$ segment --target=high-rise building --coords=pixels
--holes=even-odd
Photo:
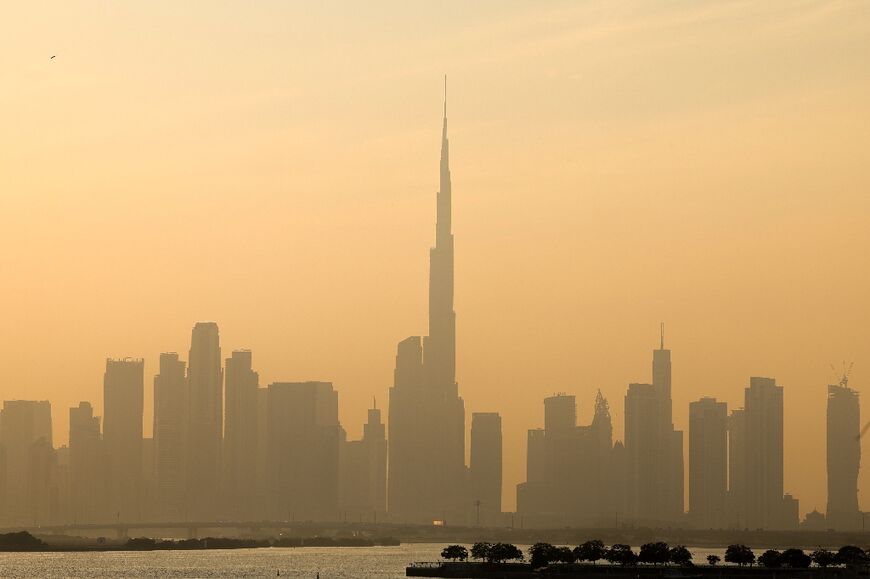
[[[684,508],[683,455],[683,433],[674,429],[672,418],[671,379],[672,374],[671,351],[664,348],[664,335],[662,331],[660,348],[653,351],[652,374],[652,384],[631,384],[626,399],[625,446],[629,476],[627,483],[627,517],[638,523],[653,525],[671,525],[680,523]]]
[[[498,522],[502,511],[502,476],[503,472],[502,455],[502,423],[500,414],[492,412],[478,412],[472,414],[470,461],[471,493],[476,509],[476,524],[492,525]]]
[[[783,454],[783,389],[771,378],[751,377],[749,387],[745,389],[745,507],[746,527],[750,529],[784,529]]]
[[[61,514],[59,476],[58,468],[57,453],[46,437],[41,437],[32,444],[29,450],[27,480],[27,494],[26,503],[29,508],[27,519],[29,524],[38,526],[60,522],[59,518]]]
[[[607,402],[599,392],[596,398],[594,418],[590,426],[576,425],[576,402],[574,396],[559,394],[544,399],[545,428],[529,430],[528,434],[526,482],[517,485],[517,510],[527,527],[573,526],[580,527],[612,526],[621,511],[622,495],[613,485],[615,461],[612,439],[612,424]]]
[[[745,509],[746,501],[746,417],[744,408],[739,408],[731,411],[728,420],[728,484],[726,526],[732,529],[746,529]]]
[[[256,448],[258,416],[257,409],[258,374],[252,368],[252,353],[248,350],[232,351],[232,355],[225,361],[225,391],[226,401],[223,456],[224,460],[224,487],[223,492],[226,515],[235,520],[245,520],[253,517],[256,494],[256,480],[253,474],[256,470],[257,455],[251,450]]]
[[[473,509],[468,496],[466,481],[464,401],[459,396],[455,373],[456,343],[454,300],[454,242],[451,225],[451,181],[445,97],[440,166],[440,189],[437,195],[436,242],[430,253],[429,304],[429,335],[424,338],[414,336],[402,341],[398,347],[394,383],[390,391],[389,426],[389,511],[392,521],[423,522],[446,519],[468,521]]]
[[[156,520],[157,508],[156,463],[156,449],[154,436],[142,438],[142,464],[141,468],[142,476],[140,487],[140,517],[144,520]]]
[[[57,507],[53,510],[51,520],[57,523],[67,523],[72,520],[70,494],[70,454],[68,446],[64,445],[53,450],[52,466],[54,473],[52,477],[55,487],[52,492],[56,495],[55,503]]]
[[[699,528],[721,528],[724,524],[726,504],[727,484],[728,442],[727,437],[728,425],[727,404],[712,398],[703,398],[689,404],[689,512],[693,525]]]
[[[188,381],[188,450],[185,504],[190,518],[200,520],[214,518],[219,505],[219,493],[221,477],[221,448],[223,429],[223,380],[221,364],[221,352],[218,325],[213,322],[197,322],[193,328],[189,358]]]
[[[103,439],[106,452],[107,468],[107,489],[106,504],[114,518],[123,522],[141,520],[142,447],[143,431],[144,380],[144,360],[127,358],[118,360],[107,359],[104,377],[104,400]]]
[[[265,520],[269,518],[270,513],[268,509],[269,495],[268,442],[268,388],[258,388],[256,395],[257,403],[257,441],[255,453],[256,459],[256,464],[253,476],[255,487],[255,520]]]
[[[860,530],[862,526],[858,503],[858,475],[860,463],[860,413],[858,392],[848,387],[845,378],[841,384],[828,386],[827,411],[827,487],[828,491],[827,510],[827,523],[829,528],[842,531]]]
[[[659,409],[658,419],[660,432],[657,439],[659,461],[662,466],[658,471],[659,479],[656,485],[662,501],[662,522],[671,523],[680,521],[684,511],[684,475],[683,452],[683,433],[674,429],[672,414],[672,374],[671,351],[664,348],[664,324],[661,325],[660,348],[653,351],[652,376],[652,383],[658,399]]]
[[[39,465],[31,464],[40,454],[35,447],[52,448],[52,427],[50,403],[46,401],[33,401],[16,400],[4,402],[0,417],[0,441],[5,457],[5,480],[0,480],[0,489],[2,493],[2,519],[8,524],[16,525],[23,524],[31,525],[36,524],[37,505],[33,503],[34,496],[31,492],[32,475]]]
[[[664,515],[663,493],[658,484],[662,477],[658,472],[666,466],[660,463],[660,405],[656,390],[652,384],[633,383],[629,385],[624,401],[624,443],[626,452],[628,473],[626,505],[627,509],[626,518],[643,524],[658,523]]]
[[[557,394],[544,399],[544,429],[549,432],[570,431],[576,428],[577,424],[576,409],[576,399],[574,395],[561,394]]]
[[[100,417],[94,416],[92,405],[84,400],[77,406],[69,409],[69,496],[70,500],[69,515],[73,523],[89,523],[98,522],[105,519],[107,514],[104,509],[105,491],[105,476],[103,470],[105,466],[101,436]]]
[[[154,379],[154,413],[153,418],[155,501],[156,520],[182,521],[187,517],[186,500],[188,401],[188,390],[185,362],[180,360],[177,353],[162,353],[159,359],[159,372]]]
[[[338,394],[329,382],[302,382],[298,383],[273,383],[268,388],[267,415],[267,468],[269,472],[269,519],[279,519],[285,517],[290,520],[338,520],[338,491],[340,428],[338,417]]]
[[[383,519],[386,507],[387,444],[385,426],[381,420],[381,411],[375,407],[368,410],[368,419],[363,428],[363,437],[359,440],[343,441],[341,452],[340,489],[340,506],[345,519],[376,522]]]

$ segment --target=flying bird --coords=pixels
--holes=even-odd
[[[52,59],[53,59],[57,56],[55,55],[53,55],[49,58]]]

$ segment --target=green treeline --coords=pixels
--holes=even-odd
[[[595,539],[576,546],[558,546],[542,542],[536,543],[528,549],[528,563],[534,569],[555,565],[583,563],[596,565],[600,560],[613,565],[671,565],[685,567],[695,566],[692,553],[683,545],[671,546],[664,542],[652,542],[643,544],[637,553],[628,545],[618,543],[608,547],[600,540]],[[766,568],[807,568],[813,565],[821,568],[870,564],[870,554],[859,547],[850,545],[841,547],[837,552],[820,548],[809,553],[797,548],[791,548],[781,551],[769,549],[757,556],[749,546],[734,544],[727,547],[724,557],[725,563],[743,567],[756,565]],[[478,542],[469,549],[461,545],[449,545],[443,549],[441,555],[443,559],[453,561],[465,561],[470,558],[491,563],[501,563],[509,561],[524,561],[525,557],[521,550],[512,544]],[[715,566],[721,563],[719,555],[707,555],[706,565]]]

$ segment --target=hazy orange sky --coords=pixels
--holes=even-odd
[[[620,439],[626,384],[647,380],[661,320],[673,351],[675,422],[687,429],[687,404],[705,394],[739,407],[750,375],[774,376],[785,388],[786,490],[799,496],[802,511],[825,508],[825,386],[835,380],[829,365],[855,361],[852,383],[863,395],[863,418],[870,419],[870,109],[870,4],[862,0],[495,2],[23,2],[4,5],[0,38],[0,349],[5,359],[0,398],[51,399],[57,442],[65,442],[69,407],[86,398],[102,409],[102,373],[106,356],[146,358],[146,432],[150,432],[151,381],[160,351],[187,352],[194,321],[218,320],[225,357],[235,348],[252,348],[262,386],[277,380],[332,379],[339,391],[343,425],[356,438],[372,395],[385,405],[399,339],[426,332],[428,249],[433,244],[443,73],[448,73],[455,237],[459,383],[468,412],[499,410],[505,429],[505,508],[514,508],[514,485],[525,478],[525,430],[542,425],[542,397],[560,391],[577,394],[581,421],[589,422],[596,388],[608,396]],[[870,469],[864,468],[859,483],[870,490]]]

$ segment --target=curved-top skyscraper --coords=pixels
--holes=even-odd
[[[455,313],[453,309],[454,285],[454,245],[451,225],[452,199],[446,107],[446,80],[440,167],[440,186],[437,196],[436,241],[430,253],[429,336],[411,336],[399,343],[393,386],[390,391],[388,505],[391,520],[401,522],[431,522],[435,520],[453,521],[468,518],[469,508],[466,489],[464,403],[459,396],[455,375],[456,355]]]
[[[223,417],[223,379],[219,333],[217,324],[213,322],[197,322],[193,328],[189,358],[188,375],[189,396],[188,401],[189,422],[188,426],[187,497],[184,513],[189,520],[202,520],[214,517],[217,511],[220,476]]]

